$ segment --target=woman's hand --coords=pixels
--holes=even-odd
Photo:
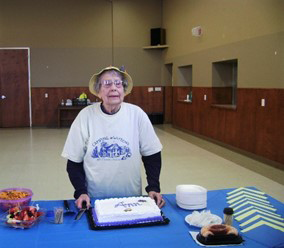
[[[77,207],[80,209],[82,208],[82,202],[85,201],[86,201],[87,209],[91,206],[90,199],[90,197],[86,194],[81,194],[79,198],[75,201]]]
[[[165,204],[165,200],[163,199],[161,194],[157,192],[153,191],[150,191],[148,194],[150,198],[154,199],[159,208],[162,208]]]

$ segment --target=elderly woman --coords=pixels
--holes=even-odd
[[[132,196],[138,196],[142,194],[141,177],[141,157],[144,164],[148,184],[145,189],[150,197],[156,200],[158,206],[161,208],[165,203],[160,192],[160,186],[159,179],[161,167],[161,152],[162,146],[147,115],[142,109],[135,105],[123,102],[125,96],[131,92],[132,88],[132,80],[129,74],[121,69],[111,66],[104,69],[90,78],[89,88],[91,93],[103,100],[85,108],[78,115],[71,126],[62,154],[68,160],[67,165],[67,170],[71,182],[75,189],[74,197],[77,199],[76,204],[78,208],[82,208],[82,202],[86,200],[88,208],[90,205],[90,197],[98,198]]]

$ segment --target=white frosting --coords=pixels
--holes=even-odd
[[[102,200],[95,200],[95,209],[98,221],[100,223],[112,222],[129,221],[140,219],[144,219],[148,218],[159,217],[161,216],[161,212],[159,208],[156,204],[154,200],[149,197],[127,197],[123,198],[113,198]]]

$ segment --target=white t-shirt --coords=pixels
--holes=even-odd
[[[142,195],[140,166],[141,168],[141,156],[148,156],[161,151],[162,146],[147,115],[142,109],[135,105],[123,102],[119,111],[112,115],[105,114],[101,109],[100,103],[96,103],[83,109],[78,115],[74,121],[70,129],[62,154],[63,157],[75,162],[79,163],[83,161],[87,184],[88,192],[91,197],[114,197]]]

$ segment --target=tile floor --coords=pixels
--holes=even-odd
[[[284,171],[275,168],[220,146],[185,133],[175,129],[168,125],[156,125],[155,129],[163,145],[163,166],[160,180],[161,182],[162,193],[175,193],[176,185],[181,184],[195,184],[200,185],[210,190],[226,188],[233,188],[243,186],[254,186],[267,193],[282,202],[284,202]],[[73,194],[73,189],[69,181],[66,171],[66,161],[60,155],[68,132],[67,128],[58,129],[36,128],[5,129],[1,128],[0,133],[0,188],[15,187],[24,187],[31,188],[34,193],[34,200],[55,199],[65,199],[72,198]],[[145,185],[145,177],[143,171],[143,189]]]

